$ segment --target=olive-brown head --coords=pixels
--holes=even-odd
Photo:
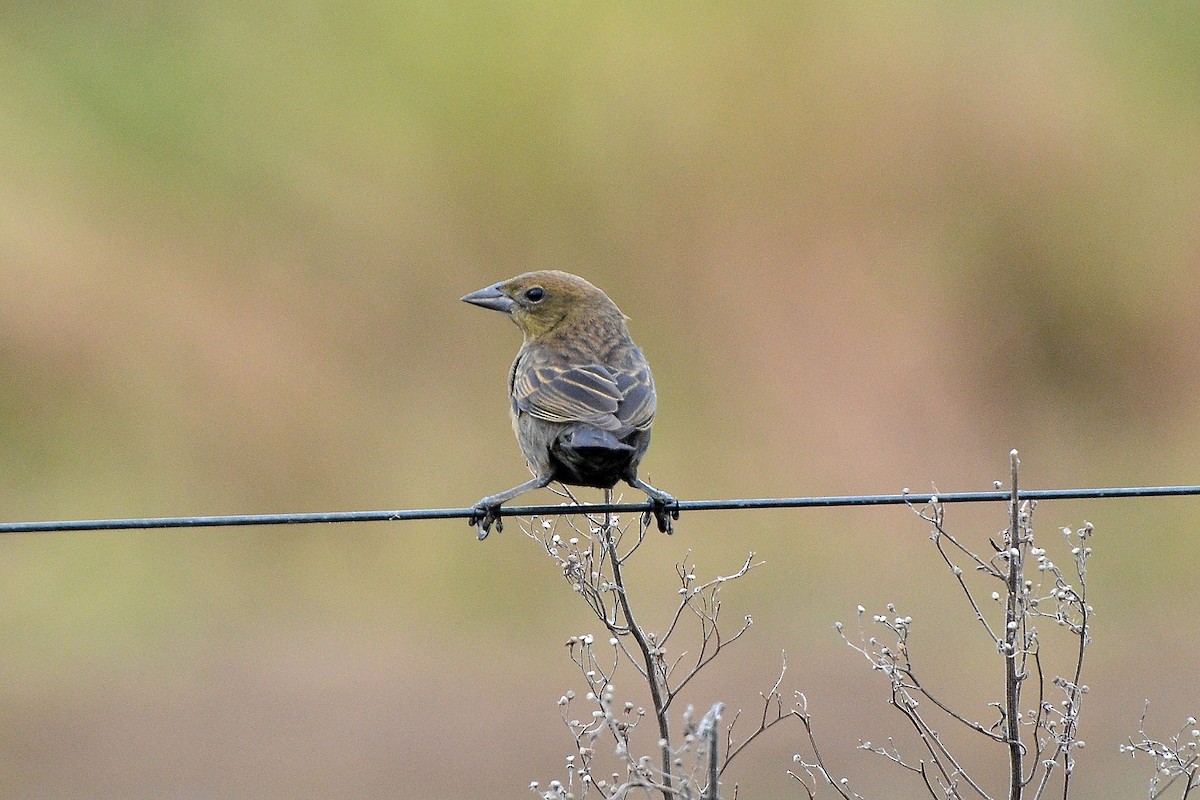
[[[555,270],[545,270],[525,273],[461,297],[464,302],[508,314],[522,331],[527,341],[543,339],[560,332],[607,324],[624,330],[624,316],[613,302],[603,291],[584,279],[572,274]]]

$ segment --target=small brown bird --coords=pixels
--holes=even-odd
[[[499,505],[529,490],[545,487],[552,482],[608,489],[621,479],[650,496],[659,529],[670,534],[678,512],[674,498],[637,478],[637,469],[648,447],[656,408],[656,394],[649,366],[627,331],[624,315],[604,292],[580,277],[561,271],[528,272],[464,296],[464,302],[508,314],[525,336],[509,374],[510,412],[516,437],[534,478],[514,488],[480,499],[468,523],[478,526],[479,540],[485,539],[493,522],[500,531],[503,527],[498,513]]]

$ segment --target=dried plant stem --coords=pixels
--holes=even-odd
[[[699,732],[701,738],[705,739],[705,745],[707,749],[707,779],[702,800],[719,800],[720,752],[720,737],[719,730],[724,704],[717,702],[705,716],[701,724]]]
[[[586,526],[568,518],[563,522],[570,530],[565,537],[554,532],[556,521],[531,519],[525,533],[540,543],[561,570],[564,578],[608,631],[607,650],[590,632],[572,636],[568,642],[570,657],[580,669],[588,690],[582,701],[592,707],[589,716],[575,716],[577,693],[568,690],[559,700],[563,719],[575,741],[575,752],[567,756],[567,780],[530,785],[545,800],[583,799],[593,795],[610,800],[647,795],[672,800],[720,800],[720,780],[732,757],[774,725],[797,714],[783,708],[778,679],[769,693],[761,694],[764,705],[761,724],[739,744],[733,744],[732,721],[724,727],[727,746],[722,754],[720,734],[723,703],[718,702],[697,722],[693,705],[686,706],[672,736],[668,711],[686,685],[724,649],[742,636],[752,623],[750,616],[729,636],[718,625],[721,587],[758,566],[752,552],[737,571],[699,583],[689,554],[676,565],[679,599],[665,631],[643,627],[625,571],[626,562],[644,541],[649,522],[644,516],[636,527],[620,525],[612,504],[612,492],[606,492],[604,507],[581,510]],[[630,701],[616,703],[613,678],[622,660],[645,681],[649,699],[644,708]],[[639,755],[633,732],[641,720],[651,715],[656,719],[654,749]],[[699,647],[668,656],[668,639],[683,628],[694,628]],[[604,775],[602,739],[610,736],[617,765],[623,768]],[[562,496],[579,506],[570,489],[562,488]],[[694,627],[680,624],[695,619]]]
[[[1019,624],[1023,611],[1020,607],[1022,595],[1023,580],[1019,490],[1018,485],[1019,461],[1016,449],[1010,452],[1011,474],[1010,523],[1005,542],[1008,558],[1006,621],[1004,640],[1005,672],[1005,720],[1009,751],[1010,771],[1010,800],[1020,800],[1023,788],[1023,745],[1021,741],[1020,720],[1021,716],[1020,699],[1020,688],[1022,677],[1018,665],[1018,646]]]
[[[619,556],[613,530],[612,513],[606,511],[601,531],[604,547],[608,553],[618,600],[627,628],[634,640],[645,664],[646,676],[660,736],[662,791],[665,800],[672,800],[672,755],[666,703],[666,679],[659,668],[655,647],[650,643],[637,623],[630,604],[621,569],[622,560]],[[605,504],[612,504],[612,489],[605,489]]]
[[[901,755],[895,745],[879,746],[865,743],[861,746],[920,776],[932,798],[962,798],[971,791],[981,798],[1006,797],[1010,800],[1041,800],[1061,773],[1062,800],[1069,796],[1076,749],[1085,745],[1078,737],[1080,708],[1089,688],[1082,683],[1084,653],[1090,640],[1091,608],[1087,603],[1086,569],[1093,527],[1086,521],[1080,529],[1061,528],[1070,551],[1077,584],[1036,545],[1032,517],[1036,503],[1020,490],[1018,452],[1011,450],[1008,518],[997,538],[988,538],[991,554],[986,559],[945,529],[943,504],[936,494],[925,506],[911,509],[932,526],[930,538],[1004,667],[995,702],[986,704],[999,715],[993,724],[974,720],[950,707],[917,674],[910,638],[914,622],[889,602],[886,614],[873,614],[870,620],[894,636],[894,644],[866,637],[863,627],[866,608],[857,606],[859,639],[851,641],[840,621],[835,625],[846,644],[864,656],[891,684],[893,705],[911,722],[925,752],[919,761]],[[1006,795],[971,776],[939,733],[936,719],[920,703],[929,700],[940,714],[1001,745],[1008,767],[1009,790]],[[1038,622],[1049,620],[1076,638],[1072,671],[1066,676],[1045,672]],[[982,580],[1002,584],[990,594],[1000,617],[988,613],[968,571]],[[1047,697],[1048,683],[1064,695],[1058,703]],[[1025,698],[1026,687],[1036,695]]]

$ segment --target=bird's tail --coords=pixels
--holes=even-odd
[[[581,453],[592,453],[596,454],[611,453],[628,453],[633,452],[635,448],[621,441],[610,431],[583,425],[578,425],[567,428],[559,435],[559,447]]]
[[[604,488],[613,486],[628,470],[637,453],[634,447],[619,440],[613,432],[582,424],[566,428],[560,433],[550,451],[557,465],[556,474],[559,480],[572,484]]]

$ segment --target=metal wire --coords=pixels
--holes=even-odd
[[[285,525],[454,519],[467,519],[475,513],[472,508],[438,508],[428,509],[195,516],[113,519],[71,520],[0,523],[0,534],[14,534],[269,525]],[[990,491],[916,494],[912,493],[838,496],[677,501],[674,507],[681,512],[704,511],[893,505],[906,504],[924,505],[935,500],[942,503],[1010,502],[1010,491]],[[1033,490],[1021,490],[1018,497],[1023,500],[1101,499],[1200,495],[1200,485]],[[652,509],[647,503],[565,504],[500,507],[500,516],[550,516],[583,513],[641,513]]]

